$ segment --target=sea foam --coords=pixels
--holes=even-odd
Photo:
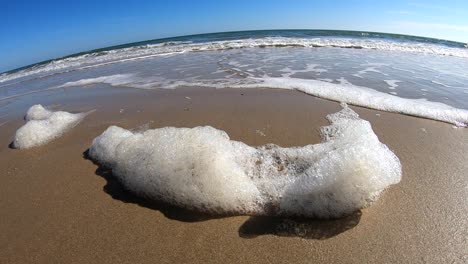
[[[298,90],[307,94],[326,99],[388,112],[399,113],[441,121],[453,124],[460,127],[466,127],[468,124],[468,110],[458,108],[439,102],[429,101],[423,98],[417,99],[411,99],[385,93],[366,87],[351,84],[350,82],[343,78],[337,79],[340,83],[332,83],[328,81],[296,78],[289,77],[289,72],[282,77],[271,77],[267,75],[263,77],[247,77],[242,79],[228,78],[223,79],[187,80],[174,80],[152,77],[142,77],[135,74],[126,73],[79,80],[72,82],[68,82],[57,87],[69,87],[103,83],[113,86],[122,86],[140,89],[149,89],[162,88],[173,89],[181,87],[238,88],[267,88],[293,90]],[[397,85],[398,80],[383,80],[388,84],[393,86],[389,88],[394,89]],[[282,69],[283,72],[292,71],[288,69]]]
[[[466,127],[468,124],[468,110],[460,109],[438,102],[433,102],[422,99],[411,99],[395,96],[380,92],[370,88],[354,85],[347,83],[336,84],[314,80],[290,78],[285,77],[281,78],[273,78],[268,77],[264,78],[260,78],[261,82],[254,84],[247,85],[244,87],[262,87],[288,89],[294,89],[319,97],[332,100],[389,112],[401,113],[450,123],[460,127]]]
[[[286,47],[294,47],[313,48],[322,47],[345,48],[368,49],[401,52],[419,53],[452,56],[468,58],[468,50],[464,48],[449,47],[449,46],[426,43],[405,42],[379,39],[365,39],[334,37],[325,37],[325,36],[313,38],[287,37],[281,37],[271,37],[225,40],[211,41],[199,43],[189,41],[183,42],[171,42],[133,46],[124,48],[90,53],[54,60],[44,65],[38,65],[9,74],[4,74],[0,75],[0,84],[4,82],[37,74],[49,74],[93,67],[97,67],[109,64],[141,59],[191,52],[210,51],[250,48],[256,48],[273,47],[277,48]]]
[[[34,105],[28,110],[25,119],[28,122],[17,130],[15,136],[13,143],[13,147],[19,149],[27,149],[45,144],[59,137],[79,123],[87,113],[80,113],[74,114],[61,111],[54,112],[46,109],[41,105]]]
[[[180,207],[216,214],[281,215],[290,215],[325,218],[341,217],[368,206],[377,199],[380,193],[390,185],[398,183],[401,177],[401,166],[399,160],[386,145],[382,144],[374,133],[369,122],[362,119],[344,104],[344,109],[337,113],[328,115],[331,125],[321,128],[322,143],[313,145],[285,148],[272,144],[256,147],[251,147],[241,142],[230,140],[226,132],[211,127],[179,128],[167,127],[139,132],[134,132],[115,126],[110,127],[94,140],[89,151],[90,157],[101,165],[112,169],[112,174],[125,188],[139,196],[155,200],[161,200]]]

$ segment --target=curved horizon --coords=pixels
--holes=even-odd
[[[81,51],[36,62],[2,72],[0,74],[9,74],[35,66],[45,64],[50,62],[92,53],[112,50],[149,44],[152,42],[159,43],[170,42],[171,40],[209,35],[242,33],[253,32],[268,32],[266,31],[277,32],[305,31],[316,32],[340,32],[380,34],[391,36],[413,37],[419,39],[432,40],[441,42],[465,45],[466,48],[467,43],[463,42],[439,38],[429,37],[418,35],[403,34],[397,33],[375,31],[355,30],[327,29],[254,29],[252,30],[242,30],[226,31],[210,32],[181,35],[177,35],[168,37],[147,39],[148,40],[141,40],[98,48]],[[361,36],[364,38],[370,36]],[[443,43],[438,43],[439,45],[443,45]],[[375,36],[369,38],[376,38]],[[357,35],[352,37],[358,37]]]
[[[347,1],[315,1],[297,0],[290,2],[260,0],[216,1],[208,0],[189,2],[181,0],[163,1],[136,0],[130,3],[115,1],[110,2],[85,0],[77,2],[35,1],[27,0],[6,2],[0,11],[0,33],[4,38],[0,45],[0,72],[7,72],[30,65],[83,52],[143,41],[195,34],[207,34],[211,32],[235,32],[249,30],[283,29],[314,29],[347,30],[366,32],[385,32],[468,43],[468,2],[432,0],[422,2],[418,1],[397,0],[391,2]]]

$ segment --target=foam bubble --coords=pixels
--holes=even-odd
[[[27,123],[17,130],[15,136],[13,143],[13,147],[19,149],[26,149],[46,144],[54,139],[59,137],[79,123],[83,119],[86,114],[82,113],[73,114],[71,113],[60,111],[54,112],[46,109],[41,105],[33,105],[27,112],[26,117]]]
[[[110,127],[94,140],[89,151],[90,157],[102,165],[111,168],[113,174],[129,191],[146,198],[164,201],[177,206],[217,214],[282,215],[295,215],[324,218],[339,217],[368,206],[377,199],[380,193],[390,185],[398,183],[401,177],[401,166],[397,157],[383,144],[378,139],[372,130],[370,123],[359,118],[357,114],[345,105],[342,111],[326,116],[332,125],[321,128],[322,143],[300,147],[283,148],[272,144],[253,148],[241,142],[231,140],[225,132],[211,127],[179,128],[167,127],[139,132],[134,132],[114,126]]]

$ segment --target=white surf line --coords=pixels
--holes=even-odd
[[[106,78],[115,77],[130,77],[134,75],[132,74],[116,74],[118,75],[104,76],[95,78],[83,79],[76,81],[68,82],[64,84],[43,89],[36,90],[27,92],[6,97],[0,98],[0,101],[3,101],[29,95],[32,94],[50,91],[68,88],[75,87],[84,86],[94,84],[103,83],[108,84],[112,86],[124,86],[130,82],[116,83],[110,81],[108,82],[105,81]],[[140,88],[138,87],[131,87],[134,88]]]
[[[424,99],[408,99],[379,92],[369,88],[346,84],[337,84],[313,80],[309,80],[289,78],[262,78],[263,83],[256,84],[248,86],[261,87],[267,87],[289,89],[296,89],[315,96],[332,100],[384,111],[399,113],[452,123],[458,126],[464,127],[468,125],[468,110],[460,109],[441,103],[428,101]]]
[[[379,50],[431,54],[449,56],[463,57],[468,58],[468,52],[464,49],[434,44],[428,44],[416,45],[409,43],[386,40],[349,39],[345,38],[302,38],[280,37],[264,37],[266,38],[235,40],[231,40],[215,41],[199,43],[181,44],[169,46],[157,45],[138,46],[108,51],[97,59],[94,62],[110,60],[113,61],[123,57],[139,56],[139,53],[143,55],[141,58],[148,56],[157,56],[161,54],[165,54],[177,52],[192,52],[222,50],[247,48],[280,47],[302,47],[306,48],[327,47],[351,48],[375,49]],[[0,77],[0,83],[17,78],[26,76],[37,73],[46,72],[54,69],[59,63],[65,63],[59,67],[64,68],[77,66],[81,63],[93,63],[94,58],[89,58],[93,53],[78,56],[54,61],[39,69],[29,71],[27,70]],[[49,65],[53,68],[48,70]]]
[[[47,78],[55,75],[73,72],[88,69],[94,68],[102,66],[110,65],[123,62],[141,60],[154,57],[160,57],[186,53],[186,51],[182,51],[180,52],[171,52],[156,54],[142,56],[123,59],[96,64],[79,67],[73,69],[69,69],[48,74],[29,79],[19,81],[2,85],[0,85],[0,88],[9,86],[25,82],[34,80]],[[27,77],[28,75],[24,76],[21,77]]]
[[[388,112],[393,112],[451,123],[457,126],[464,127],[468,126],[468,110],[456,108],[443,103],[428,101],[425,99],[408,99],[380,92],[373,89],[344,83],[342,84],[331,83],[314,80],[279,77],[267,77],[263,78],[251,78],[258,81],[257,83],[236,85],[237,84],[214,84],[181,82],[179,86],[193,86],[223,88],[268,88],[298,90],[311,95],[331,100]]]

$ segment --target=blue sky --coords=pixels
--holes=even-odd
[[[256,29],[341,29],[375,31],[426,36],[468,42],[468,1],[464,0],[390,1],[313,1],[291,0],[287,1],[241,0],[196,1],[164,0],[152,0],[113,1],[101,0],[59,1],[15,0],[2,2],[0,10],[0,72],[6,71],[29,64],[82,51],[119,44],[171,36],[200,33]]]

